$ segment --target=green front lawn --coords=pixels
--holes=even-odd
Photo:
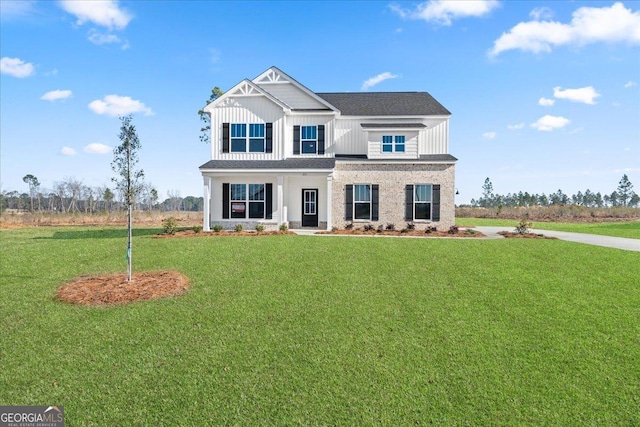
[[[552,230],[591,234],[640,239],[640,221],[618,222],[586,223],[545,222],[536,221],[532,221],[534,229]],[[519,221],[511,219],[475,218],[456,218],[456,225],[467,227],[480,226],[498,226],[515,227]]]
[[[394,425],[640,425],[640,254],[553,240],[482,240],[280,236],[154,239],[152,229],[135,229],[134,270],[175,269],[191,278],[191,289],[185,296],[115,307],[89,308],[62,304],[51,299],[59,286],[80,275],[125,271],[125,233],[124,229],[50,228],[0,231],[0,405],[64,405],[68,425]]]

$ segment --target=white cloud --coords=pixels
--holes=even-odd
[[[496,136],[497,135],[495,131],[490,131],[492,132],[486,132],[482,135],[484,139],[494,139]]]
[[[596,8],[590,7],[582,7],[573,12],[571,22],[567,24],[554,21],[542,21],[536,20],[519,23],[497,39],[489,53],[490,56],[496,56],[502,52],[514,49],[518,49],[535,53],[549,52],[555,47],[566,45],[575,45],[579,46],[599,42],[626,42],[632,44],[640,44],[640,11],[634,12],[618,2],[609,7]]]
[[[561,116],[557,116],[545,115],[529,126],[537,129],[541,131],[550,131],[561,128],[569,124],[570,120],[566,118]]]
[[[384,72],[382,73],[377,75],[366,80],[362,85],[361,90],[366,90],[388,79],[391,79],[399,77],[398,75],[390,73],[391,72]]]
[[[554,87],[554,98],[565,99],[575,102],[583,103],[591,105],[596,104],[595,99],[601,95],[591,86],[581,88],[573,89],[563,89],[560,87]]]
[[[397,5],[391,5],[390,8],[402,18],[419,19],[445,26],[450,26],[453,19],[468,17],[479,17],[487,14],[492,10],[499,6],[498,0],[458,0],[454,1],[444,0],[430,0],[417,5],[414,10],[404,9]]]
[[[583,127],[579,127],[577,128],[572,130],[567,133],[569,134],[574,134],[582,132],[584,130]]]
[[[91,22],[97,25],[111,29],[117,29],[121,30],[125,28],[133,17],[129,12],[123,9],[119,8],[117,0],[97,0],[89,1],[61,0],[60,5],[65,11],[73,15],[77,18],[77,25],[82,25],[87,22]]]
[[[0,3],[0,15],[3,19],[8,18],[23,16],[32,14],[35,10],[34,6],[36,2],[33,0],[2,0]]]
[[[550,20],[553,16],[553,12],[550,8],[546,7],[540,7],[532,10],[529,15],[532,19],[537,21],[540,20]]]
[[[90,29],[88,39],[92,43],[97,45],[112,44],[120,44],[123,50],[126,50],[129,46],[129,42],[120,38],[120,37],[114,34],[110,33],[101,33],[94,29]]]
[[[624,88],[628,88],[633,87],[637,85],[637,83],[633,81],[628,81],[624,86]]]
[[[547,98],[541,97],[538,102],[539,105],[542,106],[552,106],[555,104],[555,100]]]
[[[97,114],[104,114],[114,117],[141,112],[147,115],[152,115],[153,113],[151,109],[145,106],[145,104],[128,96],[108,95],[101,100],[95,100],[88,104],[88,107]]]
[[[521,123],[511,125],[507,125],[507,129],[510,130],[519,130],[524,128],[525,127],[525,123],[523,122]]]
[[[76,154],[76,151],[72,148],[64,146],[61,150],[61,154],[65,155],[66,156],[72,156]]]
[[[86,146],[85,146],[83,150],[85,153],[94,154],[107,154],[111,152],[112,151],[112,147],[106,145],[101,143],[91,143]]]
[[[62,99],[65,99],[72,96],[72,91],[70,90],[58,90],[60,89],[56,90],[50,91],[44,94],[40,99],[43,100],[50,101],[54,101]]]
[[[3,57],[0,61],[0,73],[7,74],[19,78],[24,78],[32,75],[35,73],[35,69],[32,63],[27,63],[20,59],[16,58]]]

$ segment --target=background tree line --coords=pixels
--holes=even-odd
[[[474,207],[492,208],[505,207],[557,206],[570,205],[598,208],[617,207],[640,207],[640,196],[633,191],[633,185],[625,173],[619,182],[616,190],[609,194],[594,193],[588,189],[569,196],[559,189],[557,192],[549,194],[531,194],[527,192],[509,193],[505,195],[495,194],[491,180],[487,177],[482,187],[483,192],[482,197],[476,200],[472,199],[470,205]]]
[[[31,174],[26,174],[23,180],[29,189],[23,192],[4,190],[0,189],[0,211],[3,212],[8,209],[18,212],[34,212],[85,213],[90,214],[104,212],[112,212],[126,210],[126,196],[122,190],[112,189],[105,185],[92,187],[73,177],[67,177],[60,181],[54,182],[51,188],[43,188],[37,177]],[[203,197],[188,196],[183,198],[178,190],[171,190],[167,192],[167,197],[163,201],[159,201],[159,194],[152,184],[144,183],[136,193],[134,206],[136,210],[149,211],[203,211]]]

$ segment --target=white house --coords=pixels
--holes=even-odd
[[[239,224],[250,229],[259,224],[274,230],[285,222],[290,228],[309,227],[323,229],[342,228],[351,223],[394,225],[401,229],[410,221],[418,228],[432,226],[445,230],[454,224],[455,158],[449,154],[449,120],[451,113],[426,92],[390,92],[314,93],[278,68],[272,67],[252,80],[244,79],[204,109],[211,117],[211,159],[200,167],[204,182],[204,216],[203,229],[208,232],[216,223],[227,229]]]

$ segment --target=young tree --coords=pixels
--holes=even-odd
[[[628,177],[625,173],[619,182],[616,193],[618,204],[622,206],[627,206],[633,195],[634,194],[633,189],[633,185],[628,178]]]
[[[34,210],[34,199],[38,192],[38,189],[40,185],[38,178],[31,174],[28,174],[23,177],[23,181],[28,184],[31,203],[30,206],[30,211],[33,212]]]
[[[204,125],[200,130],[201,131],[200,140],[205,143],[210,143],[210,129],[211,131],[210,122],[210,115],[203,111],[206,106],[224,94],[224,92],[217,86],[212,89],[209,99],[205,103],[204,107],[198,111],[200,118]]]
[[[482,185],[483,195],[481,201],[481,205],[486,208],[487,207],[491,207],[493,204],[493,197],[494,199],[493,190],[493,186],[489,178],[487,177],[484,182],[483,187]]]
[[[128,207],[128,235],[127,258],[128,263],[127,274],[127,280],[131,282],[132,258],[132,211],[135,197],[142,189],[144,173],[142,169],[135,169],[138,162],[138,153],[141,148],[140,142],[135,127],[132,123],[132,116],[119,117],[122,123],[118,137],[122,143],[114,149],[114,159],[111,165],[113,170],[120,176],[112,178],[118,189],[125,195],[125,202]]]

